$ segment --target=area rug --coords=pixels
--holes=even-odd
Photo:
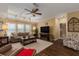
[[[53,44],[53,43],[43,40],[39,39],[37,39],[37,42],[26,45],[24,46],[20,44],[22,43],[16,43],[12,44],[12,45],[14,49],[22,47],[27,48],[31,48],[36,49],[36,53],[38,53],[45,49],[46,48]]]

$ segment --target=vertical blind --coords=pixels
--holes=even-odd
[[[24,24],[18,24],[17,26],[18,32],[24,32]]]
[[[25,26],[26,32],[31,32],[31,25],[26,24]]]
[[[7,35],[10,36],[12,32],[16,32],[16,24],[12,23],[6,23],[8,24],[8,28]]]

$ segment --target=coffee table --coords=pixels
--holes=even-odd
[[[30,44],[38,41],[36,39],[35,37],[31,37],[29,38],[22,38],[21,40],[21,44],[24,45]]]

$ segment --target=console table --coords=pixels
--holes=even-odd
[[[0,37],[0,46],[2,46],[9,43],[9,41],[8,36],[2,36],[4,37]]]

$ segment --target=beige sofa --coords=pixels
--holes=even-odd
[[[17,42],[21,42],[21,39],[24,38],[29,37],[29,33],[27,32],[23,32],[15,33],[16,32],[12,33],[11,37],[10,38],[10,42],[14,43]]]
[[[13,49],[11,44],[7,44],[7,45],[0,47],[0,56],[15,56],[24,48],[22,47],[17,49]]]

